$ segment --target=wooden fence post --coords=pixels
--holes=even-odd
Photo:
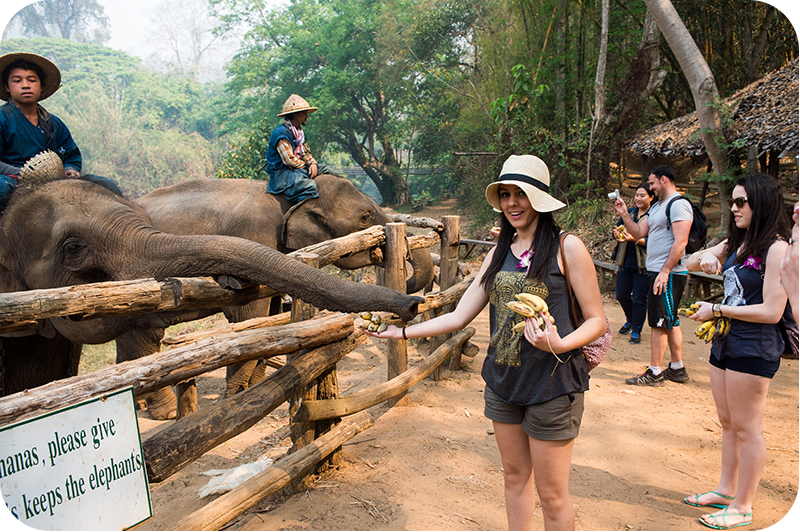
[[[439,282],[440,292],[456,284],[456,278],[458,270],[458,257],[460,237],[460,216],[448,215],[442,218],[444,228],[440,236],[441,240]],[[429,353],[432,353],[446,341],[452,335],[449,334],[431,338]],[[461,368],[461,361],[460,350],[451,357],[450,370],[457,370]],[[441,366],[431,373],[432,380],[439,381],[442,377],[442,371]],[[441,308],[441,313],[446,313],[453,310],[455,305],[451,304]]]
[[[338,398],[338,383],[335,366],[324,372],[303,391],[290,399],[289,404],[290,419],[293,419],[296,413],[300,408],[303,401]],[[289,453],[294,453],[313,442],[320,435],[328,431],[340,421],[336,418],[328,420],[311,422],[292,422],[290,432],[293,445]],[[291,316],[291,322],[297,322],[304,321],[313,317],[317,311],[315,307],[301,300],[295,298],[292,305]],[[318,465],[316,471],[323,470],[336,465],[341,461],[341,449],[337,449],[329,458]],[[315,268],[319,267],[319,256],[312,253],[303,253],[296,256],[297,260]],[[294,482],[291,488],[303,490],[307,488],[309,481],[307,476]],[[289,359],[295,359],[299,353]]]
[[[389,223],[385,225],[386,239],[383,277],[385,286],[405,293],[406,279],[406,256],[407,252],[406,233],[406,223]],[[387,356],[388,370],[387,381],[403,373],[408,369],[407,348],[407,341],[390,339],[388,343],[388,352]],[[408,395],[404,393],[388,401],[389,406],[408,406]]]

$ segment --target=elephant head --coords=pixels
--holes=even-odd
[[[230,275],[268,286],[283,293],[287,293],[324,309],[351,312],[367,309],[390,311],[406,319],[413,317],[421,298],[406,295],[384,287],[349,282],[302,264],[265,245],[237,237],[214,235],[173,235],[155,229],[147,212],[139,206],[93,183],[81,180],[62,179],[54,181],[18,185],[0,221],[0,290],[6,292],[67,286],[94,282],[130,279]],[[76,323],[66,319],[53,319],[57,331],[70,340],[83,343],[99,327],[90,320]],[[43,384],[32,374],[26,388]]]
[[[317,243],[365,229],[374,225],[384,225],[392,221],[376,203],[357,189],[349,180],[324,173],[316,178],[319,191],[319,198],[308,200],[297,206],[286,219],[284,231],[285,245],[289,250],[296,250]],[[407,280],[406,293],[412,294],[427,286],[433,278],[434,272],[433,263],[428,248],[412,249],[409,261],[413,267],[413,273]],[[338,260],[334,264],[343,269],[356,269],[371,264],[368,250]]]

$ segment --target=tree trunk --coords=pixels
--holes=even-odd
[[[592,154],[592,149],[596,131],[599,124],[603,119],[605,115],[605,74],[607,58],[608,32],[609,0],[602,0],[602,15],[600,45],[595,82],[595,109],[589,143],[587,162],[587,182],[591,180]]]
[[[728,164],[725,152],[720,148],[718,141],[724,140],[725,134],[719,110],[715,106],[720,100],[714,76],[697,45],[686,28],[670,0],[645,0],[669,46],[675,55],[690,86],[697,111],[699,125],[706,150],[718,175],[727,174]],[[720,229],[725,232],[729,210],[721,209]],[[721,186],[720,201],[724,203]]]

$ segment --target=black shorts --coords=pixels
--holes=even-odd
[[[737,358],[724,356],[720,358],[713,349],[709,358],[709,364],[722,370],[729,370],[768,378],[772,379],[778,370],[780,365],[780,358],[774,362],[770,362],[761,358],[755,357],[745,357]]]
[[[648,272],[648,298],[647,303],[648,323],[651,328],[670,329],[679,325],[679,320],[677,312],[688,277],[686,274],[676,274],[670,273],[666,287],[660,296],[653,293],[654,283],[658,274],[653,272]]]
[[[529,405],[517,405],[505,402],[496,395],[487,385],[485,391],[485,416],[492,421],[509,424],[521,424],[524,432],[533,439],[552,441],[573,439],[578,436],[584,409],[584,396],[583,392],[572,393],[560,396],[544,403]]]

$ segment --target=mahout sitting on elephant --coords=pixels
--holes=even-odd
[[[319,308],[347,312],[369,309],[390,311],[406,319],[413,317],[422,298],[406,295],[384,287],[346,281],[305,265],[262,243],[228,234],[178,235],[159,230],[143,208],[91,182],[66,178],[36,183],[22,183],[14,191],[0,222],[0,292],[7,292],[68,286],[95,282],[147,278],[162,280],[170,277],[231,276],[263,285],[308,302]],[[166,327],[190,317],[189,313],[162,312],[133,316],[76,321],[64,317],[42,320],[38,331],[32,336],[0,337],[0,357],[3,395],[42,385],[52,380],[75,375],[81,343],[105,343],[117,337],[127,352],[156,344]],[[273,234],[281,233],[281,228],[273,228]]]

